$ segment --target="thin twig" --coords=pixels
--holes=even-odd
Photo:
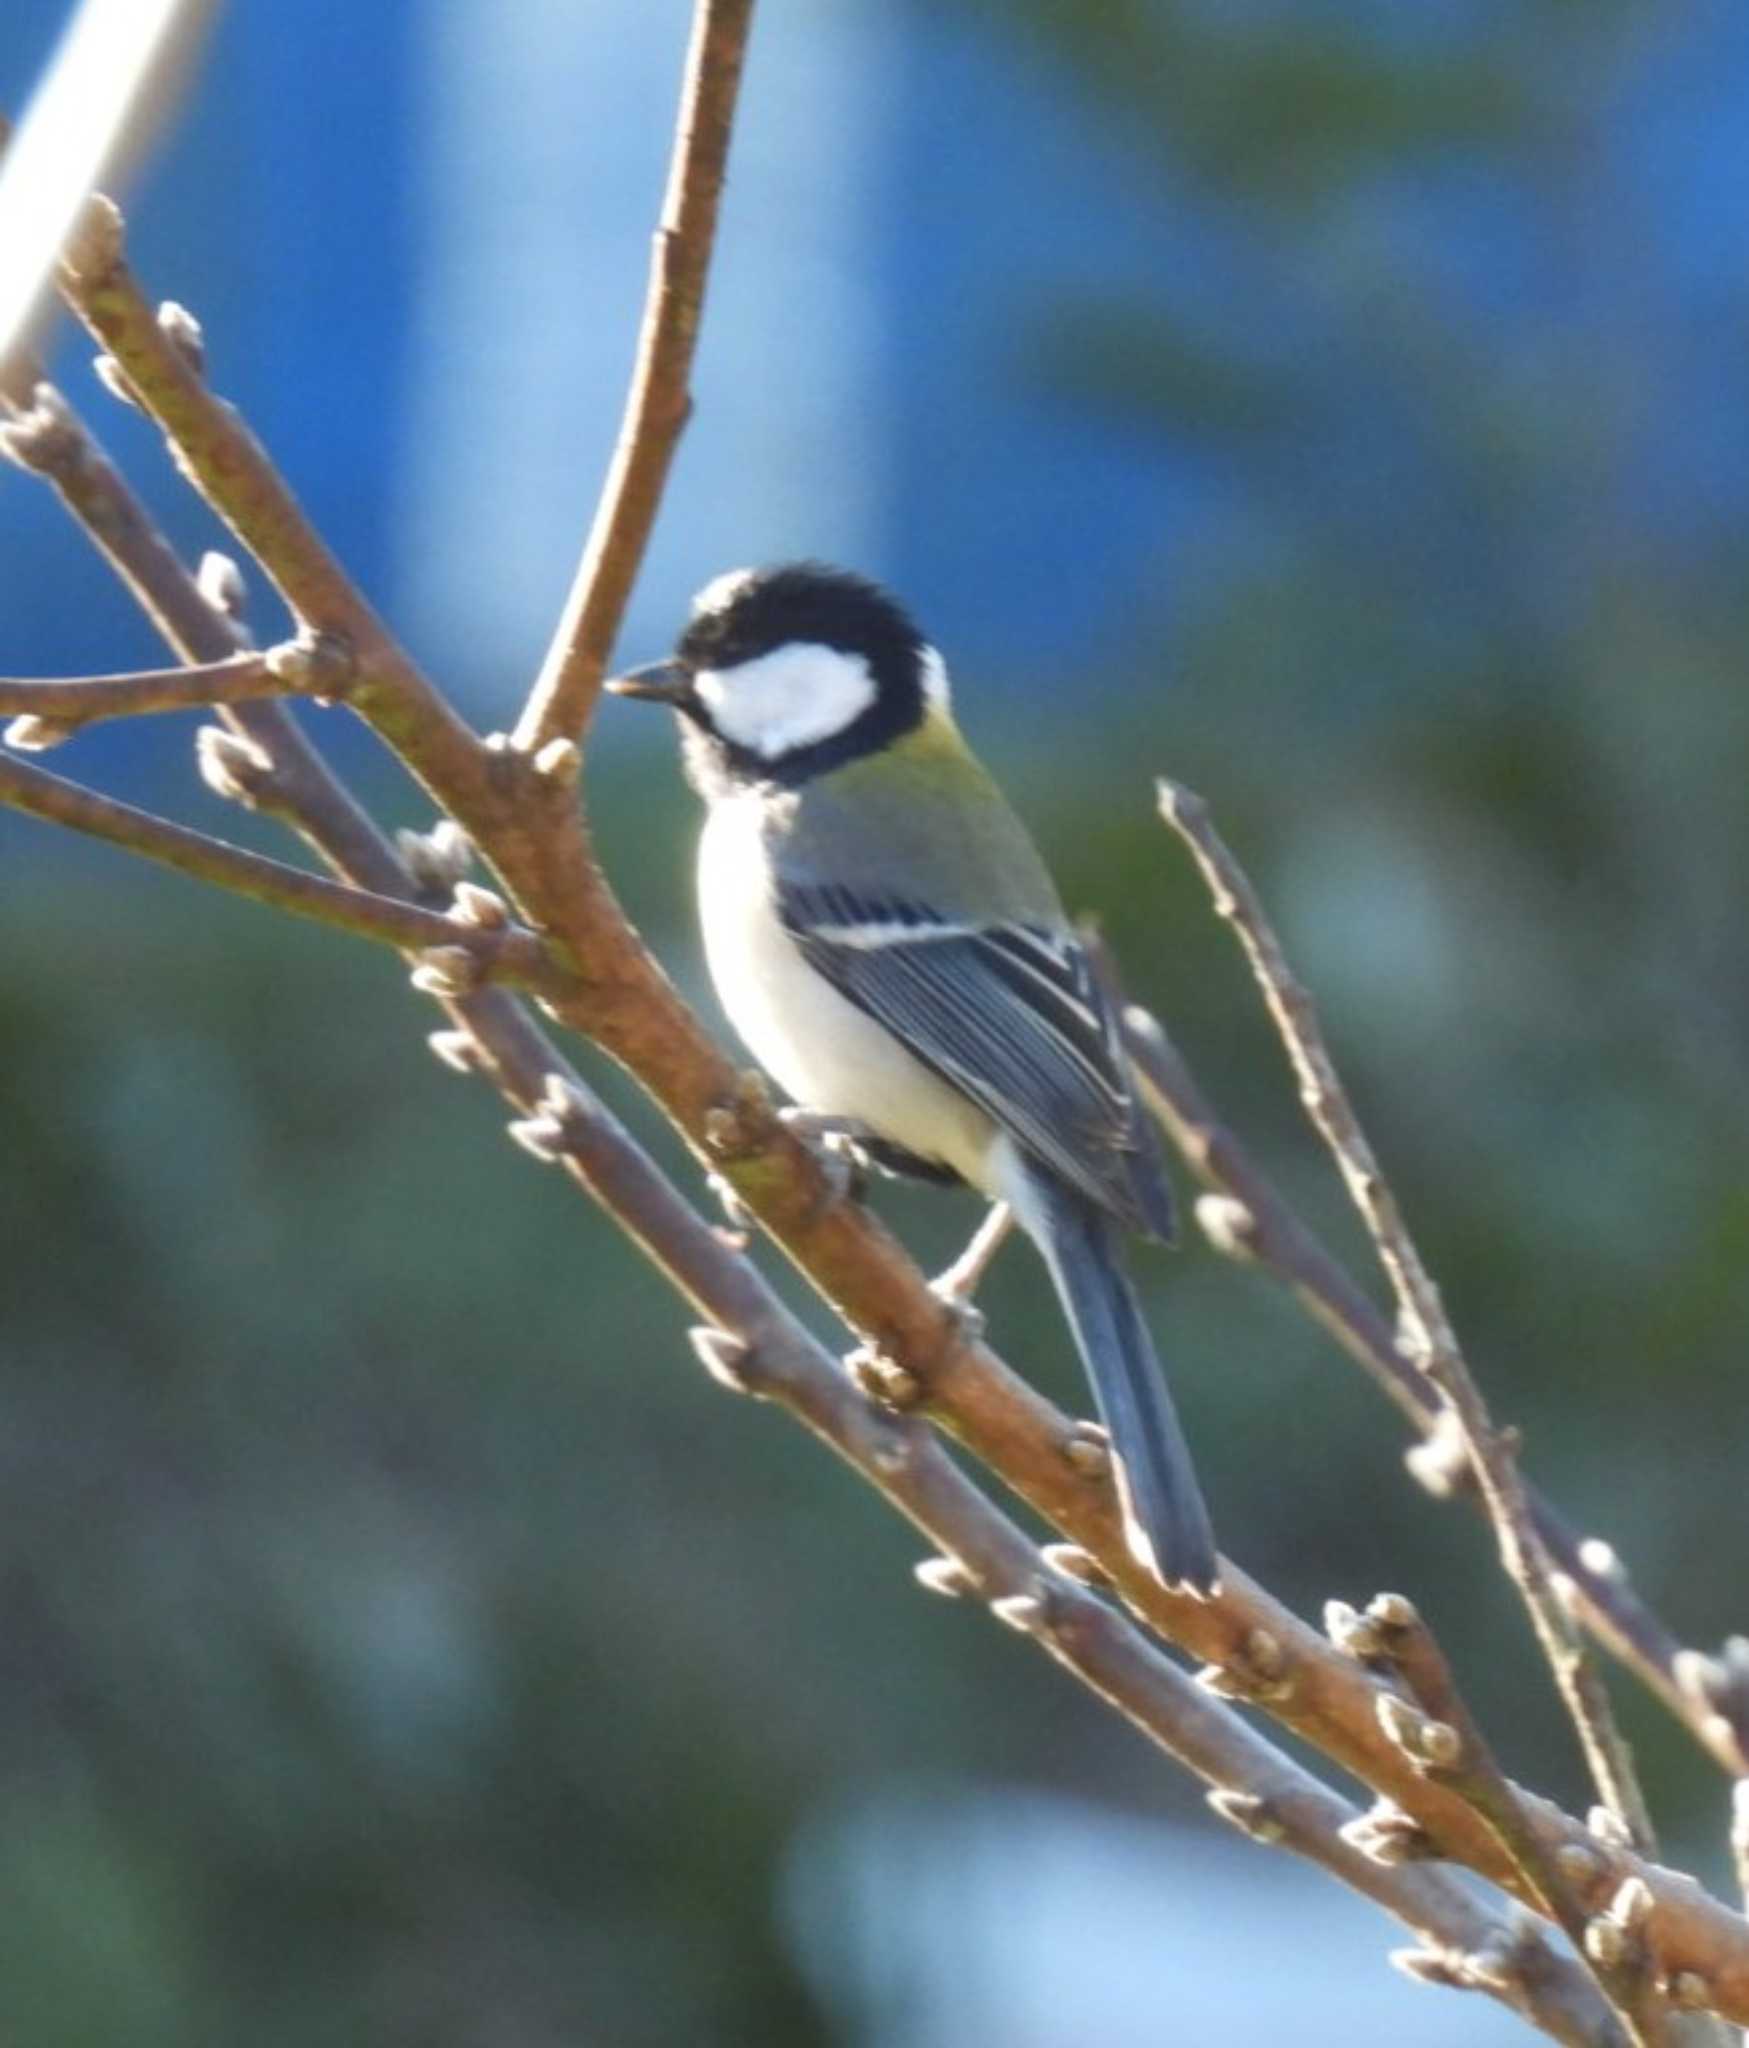
[[[305,515],[234,409],[214,400],[203,371],[176,330],[153,310],[124,262],[122,216],[109,200],[94,196],[65,250],[60,275],[62,294],[110,355],[134,402],[155,419],[179,452],[182,472],[249,547],[303,628],[346,647],[355,669],[347,700],[390,740],[429,788],[436,778],[479,779],[484,773],[476,737],[395,641]]]
[[[1380,1697],[1381,1718],[1389,1734],[1428,1777],[1449,1787],[1479,1814],[1540,1904],[1590,1964],[1601,1991],[1622,2019],[1635,2048],[1664,2048],[1670,2039],[1670,2015],[1658,1992],[1657,1973],[1644,1943],[1587,1939],[1597,1918],[1581,1904],[1561,1859],[1538,1832],[1463,1696],[1443,1650],[1415,1606],[1399,1594],[1381,1594],[1360,1614],[1340,1603],[1332,1603],[1326,1619],[1333,1640],[1372,1669],[1399,1677],[1410,1699]],[[1588,1875],[1596,1860],[1587,1856],[1575,1868]]]
[[[0,447],[20,465],[43,477],[167,643],[186,662],[206,666],[252,650],[239,622],[216,604],[188,570],[63,395],[31,363],[23,366],[13,415],[0,432]],[[261,752],[272,768],[255,806],[283,817],[345,879],[383,895],[414,893],[393,848],[325,763],[282,704],[265,701],[216,707],[221,724]]]
[[[0,803],[29,815],[123,847],[146,858],[257,901],[411,953],[459,952],[455,972],[544,991],[561,991],[570,984],[537,935],[522,929],[485,927],[294,868],[83,788],[0,752]]]
[[[382,628],[312,534],[258,448],[202,386],[163,370],[115,252],[67,279],[72,296],[124,365],[130,386],[169,434],[184,467],[252,550],[306,622],[345,635],[381,689],[354,688],[348,698],[417,772],[497,867],[523,912],[580,970],[574,991],[551,999],[554,1012],[625,1062],[839,1312],[921,1387],[932,1413],[1109,1572],[1130,1604],[1167,1635],[1222,1669],[1243,1674],[1267,1638],[1277,1667],[1266,1708],[1411,1814],[1444,1853],[1510,1885],[1515,1876],[1492,1837],[1462,1801],[1419,1778],[1378,1729],[1374,1688],[1356,1668],[1231,1567],[1222,1599],[1205,1603],[1171,1595],[1128,1561],[1108,1477],[1089,1470],[1088,1437],[982,1347],[970,1345],[889,1235],[855,1207],[835,1200],[816,1164],[687,1012],[550,806],[531,817],[527,774],[510,752],[478,748],[445,707],[429,710],[430,689],[399,649],[369,643]],[[1749,2018],[1749,1927],[1687,1882],[1616,1852],[1614,1872],[1641,1875],[1652,1895],[1658,1952],[1719,2010]],[[1527,1802],[1534,1821],[1557,1842],[1585,1839],[1584,1830],[1542,1801]],[[576,773],[575,748],[548,773]]]
[[[1450,1435],[1440,1394],[1398,1350],[1391,1322],[1277,1190],[1230,1125],[1223,1122],[1156,1018],[1135,1004],[1123,1016],[1127,1052],[1147,1104],[1214,1200],[1198,1204],[1198,1219],[1216,1249],[1275,1278],[1366,1372],[1422,1439],[1406,1460],[1427,1490],[1442,1498],[1465,1498],[1486,1513],[1460,1441],[1455,1459],[1444,1454]],[[1527,1480],[1524,1485],[1530,1514],[1561,1576],[1571,1586],[1577,1614],[1596,1639],[1656,1694],[1728,1773],[1749,1777],[1749,1689],[1728,1662],[1688,1649],[1637,1593],[1610,1545],[1584,1536]]]
[[[308,691],[326,697],[337,695],[344,684],[344,659],[332,650],[321,653],[292,642],[263,653],[234,653],[210,664],[74,679],[0,679],[0,718],[43,720],[68,731],[114,717],[208,708]]]
[[[1503,1563],[1521,1594],[1602,1798],[1644,1854],[1656,1853],[1652,1824],[1629,1750],[1617,1727],[1604,1682],[1556,1586],[1548,1554],[1529,1512],[1511,1443],[1495,1426],[1461,1352],[1441,1300],[1333,1065],[1309,994],[1293,974],[1256,892],[1213,826],[1200,798],[1165,779],[1158,785],[1161,814],[1191,849],[1218,911],[1235,930],[1289,1056],[1306,1110],[1329,1148],[1391,1280],[1412,1362],[1425,1373],[1455,1415],[1494,1527]]]
[[[579,739],[593,707],[664,490],[671,461],[691,409],[690,379],[754,0],[697,0],[661,225],[657,230],[634,372],[612,463],[565,607],[514,736],[517,749],[531,757],[552,740]]]

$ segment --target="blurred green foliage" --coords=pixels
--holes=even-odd
[[[713,1392],[686,1358],[681,1309],[603,1220],[502,1141],[499,1110],[425,1057],[426,1013],[379,957],[0,822],[0,1445],[8,1507],[0,1661],[0,2036],[44,2048],[93,2042],[778,2043],[831,2038],[771,1905],[787,1840],[816,1802],[918,1762],[1190,1812],[1194,1794],[1019,1644],[910,1590],[911,1539],[792,1428]],[[1145,461],[1169,440],[1215,449],[1268,515],[1239,538],[1220,522],[1169,563],[1172,615],[1130,596],[1059,719],[1030,736],[963,677],[964,714],[1036,823],[1072,902],[1093,910],[1226,1113],[1331,1237],[1365,1258],[1231,945],[1150,806],[1156,766],[1201,789],[1272,903],[1497,1409],[1525,1426],[1530,1467],[1584,1524],[1609,1533],[1678,1627],[1704,1642],[1744,1623],[1749,1074],[1742,544],[1685,552],[1634,515],[1635,365],[1562,302],[1497,358],[1428,272],[1405,291],[1375,182],[1406,159],[1454,149],[1555,207],[1573,118],[1524,55],[1532,31],[1605,68],[1633,10],[1542,5],[1462,58],[1362,28],[1287,26],[1269,8],[966,8],[1132,127],[1139,206],[1188,165],[1212,214],[1272,222],[1263,258],[1314,273],[1325,324],[1316,350],[1201,331],[1165,289],[1126,305],[1042,305],[1015,368],[1109,414]],[[1302,1609],[1400,1587],[1435,1618],[1513,1769],[1582,1804],[1577,1765],[1480,1531],[1412,1487],[1391,1413],[1279,1297],[1195,1245],[1143,1273],[1228,1548]],[[685,803],[666,760],[613,753],[595,792],[608,859],[666,956],[690,970]],[[1631,1694],[1624,1702],[1673,1851],[1716,1871],[1722,1786],[1679,1734]],[[1014,1361],[1067,1398],[1075,1385],[1039,1275],[1016,1250],[991,1284],[992,1330]],[[878,1197],[929,1259],[944,1258],[973,1215],[941,1197]]]

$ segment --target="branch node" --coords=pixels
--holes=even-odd
[[[459,923],[481,932],[496,932],[505,930],[511,922],[509,904],[496,892],[466,880],[456,883],[450,915]]]
[[[1663,1987],[1665,1995],[1677,2009],[1694,2011],[1711,2009],[1714,2001],[1712,1986],[1704,1975],[1692,1970],[1683,1970],[1675,1973]]]
[[[1631,1833],[1625,1822],[1609,1807],[1597,1803],[1588,1810],[1586,1825],[1591,1837],[1609,1847],[1620,1850],[1630,1850],[1634,1846]]]
[[[83,282],[103,280],[121,264],[125,242],[125,221],[119,207],[104,194],[92,194],[62,249],[61,268],[66,277]]]
[[[991,1614],[1004,1625],[1024,1634],[1040,1637],[1050,1634],[1053,1623],[1053,1596],[1047,1582],[1035,1579],[1029,1591],[993,1599],[989,1604]]]
[[[1375,1713],[1383,1733],[1416,1769],[1422,1773],[1450,1771],[1461,1763],[1464,1745],[1458,1730],[1448,1722],[1428,1716],[1394,1692],[1380,1691],[1375,1697]]]
[[[1422,1626],[1421,1618],[1415,1606],[1405,1595],[1383,1590],[1368,1603],[1367,1617],[1388,1636],[1397,1636]]]
[[[1525,1954],[1523,1932],[1515,1938],[1497,1938],[1484,1942],[1461,1959],[1459,1980],[1462,1987],[1487,1989],[1499,1994],[1508,1994],[1521,1987],[1525,1979]]]
[[[64,474],[78,469],[86,459],[86,444],[69,406],[57,387],[42,381],[32,390],[30,406],[0,426],[0,452],[20,467],[34,472]]]
[[[1625,1565],[1612,1545],[1602,1538],[1590,1537],[1582,1540],[1577,1547],[1578,1560],[1584,1569],[1598,1579],[1616,1586],[1626,1585],[1629,1576]]]
[[[1623,1970],[1630,1962],[1631,1943],[1626,1929],[1607,1913],[1589,1917],[1584,1926],[1583,1943],[1586,1954],[1602,1969],[1613,1972]]]
[[[1395,1804],[1381,1799],[1365,1812],[1341,1826],[1340,1837],[1371,1860],[1385,1867],[1439,1859],[1439,1851],[1430,1832]]]
[[[1606,1860],[1595,1850],[1583,1843],[1569,1840],[1561,1843],[1554,1852],[1554,1861],[1563,1879],[1582,1897],[1607,1876],[1609,1867]]]
[[[425,834],[404,827],[395,833],[396,847],[420,895],[449,900],[473,864],[476,855],[473,840],[453,819],[441,818]]]
[[[918,1442],[907,1428],[894,1421],[879,1429],[868,1449],[868,1462],[886,1479],[894,1479],[908,1467]]]
[[[272,647],[263,658],[268,672],[288,690],[313,697],[318,703],[327,704],[342,696],[355,677],[357,665],[350,644],[338,634],[305,629],[294,638]]]
[[[923,1589],[945,1598],[960,1598],[976,1590],[976,1579],[959,1557],[940,1555],[920,1560],[913,1568],[914,1578]]]
[[[423,949],[415,955],[410,977],[412,986],[420,992],[440,1000],[455,1001],[478,992],[485,980],[484,965],[477,951],[464,944],[435,946]]]
[[[1079,1473],[1087,1478],[1102,1478],[1110,1475],[1112,1464],[1109,1437],[1101,1425],[1085,1420],[1077,1422],[1060,1443],[1061,1456]]]
[[[124,406],[134,410],[145,411],[141,398],[118,360],[106,351],[100,351],[92,358],[92,369],[99,384],[110,397]]]
[[[1375,1665],[1389,1662],[1390,1654],[1384,1631],[1373,1617],[1362,1613],[1346,1601],[1331,1599],[1325,1603],[1323,1619],[1326,1633],[1335,1647],[1363,1664]]]
[[[532,766],[536,774],[556,790],[568,791],[578,784],[582,767],[582,753],[576,742],[569,737],[559,736],[544,743],[532,756]]]
[[[1075,1583],[1094,1590],[1105,1590],[1113,1584],[1110,1575],[1094,1554],[1078,1544],[1064,1542],[1045,1545],[1041,1550],[1041,1556],[1049,1568]]]
[[[701,1141],[705,1150],[716,1159],[733,1160],[750,1156],[760,1148],[771,1114],[770,1093],[762,1075],[748,1068],[737,1074],[735,1095],[712,1104],[705,1110],[701,1123]]]
[[[197,585],[201,595],[213,610],[234,621],[241,619],[247,607],[247,587],[242,571],[234,558],[219,550],[207,550],[201,557],[197,573]]]
[[[710,1326],[697,1326],[688,1331],[688,1343],[712,1380],[729,1391],[749,1395],[758,1392],[753,1369],[755,1353],[748,1341],[732,1332]]]
[[[1227,1788],[1214,1788],[1206,1794],[1207,1803],[1217,1815],[1251,1839],[1263,1845],[1278,1845],[1286,1837],[1286,1826],[1272,1802],[1259,1794]]]
[[[852,1382],[867,1399],[878,1406],[899,1412],[916,1408],[925,1397],[922,1383],[915,1373],[869,1344],[851,1351],[844,1359],[844,1367]]]
[[[1642,1933],[1647,1925],[1654,1908],[1654,1899],[1650,1887],[1641,1876],[1634,1874],[1624,1879],[1614,1896],[1609,1909],[1611,1915],[1630,1933]]]
[[[429,1034],[427,1040],[429,1048],[442,1064],[458,1074],[472,1076],[486,1071],[487,1064],[479,1044],[471,1032],[460,1029],[442,1029]]]
[[[206,352],[204,334],[200,321],[187,307],[173,300],[164,300],[157,309],[157,325],[191,372],[198,378],[204,379],[206,372]]]
[[[559,1164],[564,1157],[567,1145],[567,1134],[563,1121],[543,1113],[532,1117],[512,1120],[506,1127],[511,1140],[542,1164]]]
[[[1257,1255],[1258,1222],[1252,1210],[1235,1196],[1223,1193],[1204,1193],[1194,1202],[1194,1215],[1206,1239],[1217,1252],[1241,1264],[1253,1262]]]
[[[1196,1683],[1220,1698],[1256,1702],[1278,1702],[1289,1698],[1296,1687],[1293,1669],[1280,1639],[1271,1631],[1259,1626],[1248,1631],[1224,1662],[1207,1664],[1196,1673]]]
[[[33,714],[21,714],[9,721],[0,735],[0,741],[13,750],[26,753],[46,752],[64,743],[80,730],[79,721],[46,717]]]
[[[202,780],[215,795],[251,810],[261,807],[275,791],[276,767],[268,752],[254,740],[215,724],[199,727],[195,741],[197,769]]]
[[[1475,1478],[1461,1422],[1453,1410],[1445,1406],[1425,1437],[1405,1450],[1404,1463],[1411,1474],[1432,1497],[1442,1500],[1451,1500],[1475,1489]]]
[[[1403,1948],[1388,1952],[1388,1960],[1391,1965],[1415,1981],[1427,1985],[1461,1990],[1471,1988],[1463,1959],[1451,1957],[1440,1951],[1427,1948]]]

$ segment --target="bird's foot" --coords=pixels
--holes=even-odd
[[[986,1317],[975,1304],[974,1297],[989,1267],[1013,1225],[1013,1213],[1007,1203],[997,1201],[960,1257],[930,1282],[931,1291],[942,1302],[962,1341],[972,1345],[981,1341],[986,1329]]]
[[[862,1203],[867,1193],[869,1164],[862,1146],[874,1136],[867,1126],[853,1119],[791,1106],[777,1112],[786,1129],[810,1150],[827,1178],[830,1200]]]
[[[982,1342],[987,1330],[987,1317],[970,1296],[958,1290],[942,1275],[929,1283],[930,1292],[936,1296],[954,1330],[956,1341],[967,1346],[975,1346]]]

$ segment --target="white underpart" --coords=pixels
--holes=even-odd
[[[694,617],[723,611],[752,579],[756,572],[751,566],[722,572],[699,590],[693,601],[692,609]]]
[[[698,672],[694,688],[721,736],[767,759],[829,739],[844,730],[875,701],[875,684],[863,657],[815,643],[794,641],[732,668]]]
[[[730,1021],[757,1061],[799,1106],[857,1122],[926,1159],[940,1160],[991,1195],[1008,1194],[1019,1157],[988,1115],[917,1060],[890,1031],[837,992],[806,960],[778,918],[762,844],[763,808],[758,795],[749,794],[712,805],[700,847],[699,892],[702,929],[711,976]]]

